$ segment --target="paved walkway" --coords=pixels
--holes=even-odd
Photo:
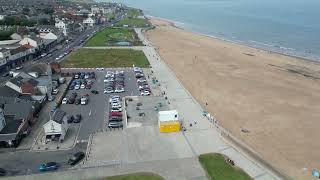
[[[156,52],[152,45],[144,36],[141,32],[141,29],[135,29],[139,37],[145,46],[127,47],[84,47],[88,49],[129,49],[142,50],[148,59],[152,67],[154,74],[158,79],[161,85],[160,88],[163,93],[164,90],[168,99],[173,108],[177,109],[182,120],[187,129],[184,133],[184,137],[192,150],[195,158],[200,154],[214,152],[221,153],[226,155],[235,162],[235,164],[244,170],[252,177],[257,180],[276,180],[281,179],[267,169],[258,164],[257,162],[246,155],[226,141],[221,135],[214,125],[203,116],[203,111],[201,107],[198,103],[179,81],[175,75]],[[192,127],[188,126],[192,123]]]

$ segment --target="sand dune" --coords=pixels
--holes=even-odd
[[[180,29],[167,22],[152,18],[152,22],[157,28],[147,32],[146,35],[156,48],[164,60],[194,97],[210,112],[214,114],[222,125],[253,148],[269,162],[279,169],[298,179],[309,177],[312,169],[320,169],[320,143],[317,138],[319,137],[320,117],[320,67],[318,63],[298,59],[223,41],[203,36]],[[249,133],[241,133],[241,128],[248,129]],[[208,106],[204,106],[207,101]]]

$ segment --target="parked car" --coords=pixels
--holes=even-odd
[[[4,72],[6,73],[2,74],[2,77],[6,77],[9,76],[9,72]]]
[[[52,92],[53,95],[57,95],[59,93],[59,89],[54,89]]]
[[[77,90],[81,89],[80,88],[80,85],[76,84],[78,85],[75,85],[74,89]]]
[[[75,101],[75,104],[78,105],[81,103],[81,98],[77,98]]]
[[[141,78],[137,79],[138,84],[139,83],[142,82],[146,82],[146,79],[144,78]]]
[[[84,97],[82,97],[81,100],[81,105],[86,105],[88,102],[88,98]]]
[[[115,116],[122,117],[122,113],[120,112],[111,112],[110,114],[111,116]]]
[[[104,90],[104,93],[108,93],[106,94],[113,93],[114,92],[113,88],[108,88]]]
[[[87,84],[85,88],[86,89],[91,89],[91,85]]]
[[[69,98],[68,100],[68,104],[74,104],[75,100],[75,98]]]
[[[46,171],[50,171],[57,170],[58,168],[58,164],[55,162],[49,162],[47,163],[41,164],[39,168],[40,173],[41,172]]]
[[[81,84],[80,88],[83,89],[85,89],[85,84]]]
[[[62,103],[63,104],[67,104],[68,100],[67,98],[63,98]]]
[[[112,116],[109,118],[109,122],[113,121],[120,122],[122,121],[122,118],[117,116]]]
[[[108,125],[109,128],[122,128],[123,126],[122,122],[118,122],[112,121],[113,122],[109,122]]]
[[[73,122],[74,123],[80,123],[80,122],[82,118],[81,114],[76,114],[74,119]]]
[[[67,121],[68,123],[72,123],[74,120],[74,116],[72,115],[68,115],[67,117]]]
[[[48,98],[48,102],[49,100],[50,102],[54,100],[54,96],[49,96]]]
[[[91,93],[95,94],[99,94],[100,93],[96,90],[92,90]]]
[[[23,66],[18,66],[14,69],[19,70],[23,68]]]
[[[148,91],[145,91],[141,92],[141,95],[144,96],[149,96],[150,94],[150,92]]]
[[[73,155],[68,161],[68,164],[73,165],[77,164],[79,162],[85,157],[85,153],[83,152],[78,152],[74,154]]]
[[[112,107],[111,112],[122,112],[122,108],[113,108]]]

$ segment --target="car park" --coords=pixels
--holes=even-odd
[[[83,152],[76,152],[78,153],[73,154],[71,158],[68,160],[68,164],[70,165],[74,165],[81,161],[85,156],[85,153]]]
[[[55,162],[47,162],[49,163],[44,163],[40,165],[39,170],[40,172],[49,171],[57,170],[58,168],[58,164]]]

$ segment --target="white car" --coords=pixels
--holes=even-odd
[[[63,98],[62,103],[63,104],[67,104],[67,100],[68,102],[67,98]]]
[[[122,108],[121,104],[112,104],[112,109],[115,109]]]
[[[147,82],[146,81],[146,79],[144,79],[140,78],[142,79],[137,79],[137,83]]]
[[[108,93],[112,93],[115,92],[111,89],[106,89],[105,88],[104,93],[110,94]]]
[[[81,99],[81,105],[86,105],[88,103],[88,99],[84,97],[82,98]]]
[[[81,84],[80,88],[83,89],[85,89],[85,84]]]
[[[141,92],[141,95],[144,96],[149,96],[150,94],[150,92],[148,91],[145,91]]]
[[[89,74],[87,74],[83,77],[86,79],[88,79],[89,78]]]
[[[109,100],[110,103],[115,102],[120,102],[120,96],[111,96]]]
[[[105,83],[108,82],[114,82],[114,79],[105,79],[104,81]]]
[[[115,109],[111,109],[111,112],[122,112],[122,108],[117,108]]]
[[[59,60],[60,58],[61,57],[56,57],[55,60]]]
[[[19,70],[23,68],[22,66],[19,66],[14,69]]]
[[[40,55],[42,56],[40,57],[43,57],[48,56],[46,55],[48,54],[44,53]]]
[[[59,89],[54,89],[52,92],[53,95],[57,95],[59,93]]]
[[[78,85],[75,85],[74,89],[77,90],[81,89],[79,88],[81,87],[77,84]]]
[[[125,92],[124,88],[118,88],[120,89],[117,88],[113,91],[116,93],[120,93]]]

